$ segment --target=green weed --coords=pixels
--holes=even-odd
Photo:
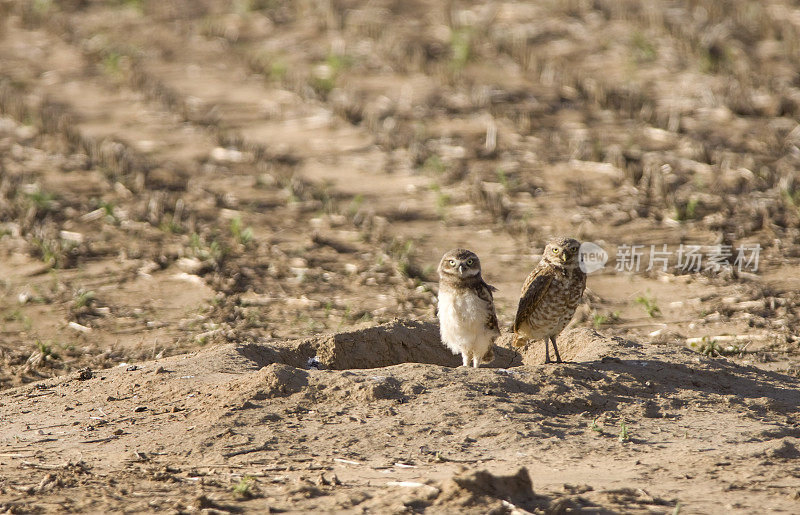
[[[140,13],[144,13],[145,4],[145,0],[116,0],[117,4],[121,6],[127,6]]]
[[[3,316],[3,320],[6,322],[18,322],[22,324],[24,331],[29,331],[32,327],[32,323],[31,318],[27,316],[18,308],[6,313]]]
[[[516,189],[517,185],[517,181],[513,178],[509,177],[508,173],[504,169],[500,168],[495,171],[499,182],[505,190],[512,190]]]
[[[472,58],[472,40],[473,38],[471,29],[467,28],[461,28],[452,31],[450,42],[451,55],[450,62],[450,69],[456,72],[460,72]]]
[[[252,496],[252,487],[254,483],[254,478],[248,475],[244,475],[241,479],[232,489],[234,494],[235,495],[242,498],[248,498]]]
[[[434,182],[429,188],[436,194],[436,205],[437,211],[440,217],[444,217],[446,209],[450,204],[452,199],[450,195],[442,191],[440,186]]]
[[[793,208],[794,208],[796,212],[800,213],[800,189],[792,189],[784,188],[782,191],[782,195],[787,203]]]
[[[346,305],[348,306],[345,306],[345,311],[337,327],[337,331],[341,329],[344,325],[350,321],[351,315],[351,309],[352,309],[350,305]]]
[[[104,72],[109,75],[113,77],[119,77],[121,74],[121,62],[123,57],[121,54],[112,51],[107,53],[104,58],[102,64]]]
[[[276,81],[282,81],[286,76],[288,72],[288,66],[285,61],[279,60],[274,60],[269,67],[269,74],[270,78]]]
[[[651,62],[655,60],[657,56],[657,52],[655,47],[646,37],[643,33],[637,31],[633,35],[631,41],[634,51],[635,58],[638,63]]]
[[[675,209],[675,218],[679,221],[683,221],[695,219],[697,216],[697,209],[699,205],[699,200],[695,198],[689,198],[685,204],[677,204],[674,209]]]
[[[690,344],[690,347],[697,352],[706,356],[709,357],[725,356],[738,355],[742,353],[744,349],[735,344],[724,346],[720,345],[717,341],[705,335],[700,342],[694,342]]]
[[[352,217],[359,212],[363,204],[365,199],[363,195],[359,193],[355,195],[349,204],[347,210],[348,215]]]
[[[26,199],[31,206],[35,208],[38,213],[45,213],[55,211],[57,208],[57,198],[55,194],[46,191],[36,190],[25,195]]]
[[[599,329],[601,326],[618,322],[620,318],[619,311],[615,311],[605,315],[598,313],[594,313],[592,322],[595,329]]]
[[[168,221],[162,221],[159,225],[159,229],[164,232],[170,234],[179,234],[183,232],[183,228],[172,218]]]
[[[52,267],[58,268],[63,260],[61,244],[58,240],[52,239],[33,237],[30,241],[38,252],[40,259],[45,263]]]
[[[231,233],[235,241],[245,246],[252,242],[254,238],[254,233],[250,227],[243,227],[241,217],[236,217],[231,221],[230,228]]]
[[[42,355],[44,360],[56,360],[61,359],[59,355],[53,351],[52,346],[45,343],[37,339],[36,344],[37,348]]]
[[[630,439],[630,435],[628,430],[628,426],[626,424],[624,420],[621,423],[620,430],[618,438],[618,440],[622,443],[628,442]]]
[[[602,427],[598,422],[600,416],[597,416],[593,421],[590,427],[591,430],[596,433],[600,435],[604,434],[603,433],[603,429]]]
[[[318,95],[325,97],[331,92],[336,85],[338,77],[341,72],[352,64],[352,59],[347,56],[331,52],[326,58],[324,64],[319,67],[317,73],[312,77],[311,82],[312,87]]]
[[[657,304],[655,299],[648,294],[643,294],[635,299],[635,302],[642,305],[649,316],[654,318],[661,315],[661,310]]]
[[[422,168],[426,171],[434,174],[441,175],[447,171],[447,165],[443,161],[439,155],[433,154],[424,161]]]
[[[89,305],[89,304],[95,300],[95,294],[92,290],[86,291],[80,290],[76,295],[73,301],[73,309],[79,309]]]
[[[119,221],[115,214],[115,206],[112,202],[100,201],[96,203],[98,209],[102,209],[105,215],[106,220],[111,223],[115,223]]]
[[[190,247],[194,256],[205,261],[211,261],[217,265],[221,264],[227,255],[229,251],[215,239],[208,243],[199,235],[197,233],[193,233],[190,237]]]

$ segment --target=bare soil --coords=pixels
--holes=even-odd
[[[800,508],[798,293],[800,286],[800,79],[800,8],[793,2],[607,0],[598,2],[264,1],[0,1],[0,469],[0,509],[15,513],[69,511],[477,513],[710,513],[797,512]],[[548,238],[562,234],[598,243],[612,254],[606,268],[590,275],[584,302],[558,343],[565,364],[544,366],[541,343],[514,353],[507,332],[500,337],[492,364],[468,370],[440,344],[435,319],[436,265],[442,252],[461,245],[479,253],[504,328],[512,322],[522,282]],[[676,251],[679,245],[761,245],[759,269],[683,270],[645,271],[650,244]],[[617,271],[615,251],[620,244],[646,244],[641,272]]]

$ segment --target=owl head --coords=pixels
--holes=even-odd
[[[545,247],[542,259],[554,267],[571,269],[579,266],[579,254],[580,242],[571,238],[560,237],[552,240]]]
[[[446,252],[439,263],[438,272],[441,279],[449,278],[456,279],[465,279],[470,277],[479,276],[481,272],[480,260],[476,254],[468,250],[459,248]]]

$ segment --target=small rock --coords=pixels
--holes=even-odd
[[[80,233],[65,230],[61,230],[59,234],[61,239],[74,244],[79,244],[83,243],[84,239],[84,235]]]
[[[195,258],[188,258],[184,257],[177,260],[176,265],[180,270],[188,274],[196,274],[203,268],[203,263],[199,259]]]
[[[91,332],[92,328],[77,323],[72,321],[68,322],[68,327],[76,331],[83,333],[87,333]]]

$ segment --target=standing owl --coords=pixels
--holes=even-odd
[[[456,249],[446,252],[440,262],[438,269],[440,280],[439,285],[438,316],[440,323],[440,332],[443,343],[455,354],[461,354],[464,366],[469,366],[470,361],[476,369],[481,362],[490,362],[493,358],[492,345],[500,333],[494,306],[492,291],[497,289],[484,282],[481,275],[481,268],[478,256],[467,249]]]
[[[569,238],[558,238],[553,240],[546,246],[541,260],[527,278],[522,288],[521,296],[513,328],[515,334],[513,342],[515,347],[525,346],[528,340],[545,339],[545,363],[550,363],[548,338],[552,342],[557,362],[562,362],[556,344],[556,338],[569,322],[585,289],[586,275],[579,267],[579,241]]]

